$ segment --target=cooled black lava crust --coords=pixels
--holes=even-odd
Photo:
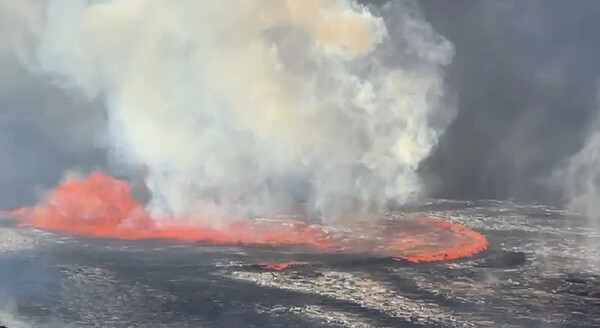
[[[20,246],[0,250],[0,297],[13,305],[0,308],[0,325],[27,323],[32,326],[67,327],[501,327],[600,327],[600,260],[595,247],[600,241],[598,233],[587,228],[584,219],[542,206],[523,206],[505,202],[466,202],[435,201],[403,210],[442,216],[484,233],[491,243],[490,249],[471,258],[447,262],[413,264],[386,259],[341,255],[322,255],[308,254],[300,249],[221,247],[193,244],[176,244],[163,241],[139,241],[133,242],[64,237],[29,229],[19,229],[7,223],[0,229],[0,237],[21,238]],[[297,263],[281,271],[264,270],[261,263]]]

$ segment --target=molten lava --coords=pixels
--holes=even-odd
[[[414,262],[449,260],[472,255],[487,248],[488,242],[484,236],[463,226],[442,220],[427,218],[412,220],[390,220],[363,224],[348,232],[332,232],[324,226],[312,225],[290,220],[266,221],[241,219],[233,220],[217,228],[208,224],[196,223],[182,223],[173,219],[156,219],[151,217],[142,204],[133,197],[130,186],[125,182],[96,172],[83,180],[70,179],[54,190],[43,204],[30,208],[24,208],[10,212],[12,216],[20,218],[22,226],[31,226],[46,230],[98,237],[125,239],[171,239],[189,242],[204,242],[217,244],[269,245],[273,246],[294,245],[307,245],[323,252],[341,252],[398,258]]]

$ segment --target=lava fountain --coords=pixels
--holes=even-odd
[[[60,186],[51,192],[46,201],[36,207],[24,208],[4,213],[19,219],[21,226],[29,226],[45,230],[76,235],[133,240],[140,239],[168,239],[186,242],[201,242],[219,245],[251,245],[274,246],[305,245],[319,252],[362,254],[400,259],[415,262],[450,260],[473,255],[487,248],[488,242],[484,236],[463,226],[443,220],[423,217],[409,220],[387,220],[380,222],[361,222],[348,229],[339,230],[329,226],[314,225],[292,220],[252,220],[244,218],[234,218],[217,227],[199,223],[207,221],[189,219],[186,223],[172,218],[154,218],[146,210],[143,204],[134,198],[129,183],[96,172],[85,179],[68,179]]]

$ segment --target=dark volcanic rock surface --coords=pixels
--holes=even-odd
[[[522,206],[505,202],[460,202],[437,201],[414,207],[409,210],[444,217],[485,233],[491,243],[490,249],[471,258],[448,262],[414,264],[386,259],[343,255],[307,254],[298,249],[220,247],[152,241],[136,242],[65,237],[28,229],[19,229],[3,223],[0,230],[0,298],[6,306],[0,306],[0,324],[12,327],[311,327],[600,327],[600,276],[597,243],[600,239],[597,233],[587,228],[584,219],[542,206]],[[265,264],[292,263],[286,267],[263,268]]]

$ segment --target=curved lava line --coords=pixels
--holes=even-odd
[[[177,221],[173,219],[156,219],[151,217],[140,202],[135,199],[127,182],[110,177],[101,173],[95,173],[83,180],[69,179],[50,193],[46,201],[37,206],[25,208],[3,213],[20,219],[20,226],[31,226],[41,229],[87,236],[133,240],[138,239],[171,239],[187,242],[204,242],[215,244],[269,245],[273,246],[294,245],[308,245],[321,252],[338,252],[356,254],[366,254],[401,259],[413,262],[424,262],[456,259],[473,255],[488,248],[488,242],[484,235],[458,224],[439,219],[425,218],[365,223],[348,233],[335,233],[326,227],[287,220],[254,221],[241,218],[231,220],[216,227],[198,223],[204,220]],[[286,265],[276,265],[271,269],[286,269]]]

